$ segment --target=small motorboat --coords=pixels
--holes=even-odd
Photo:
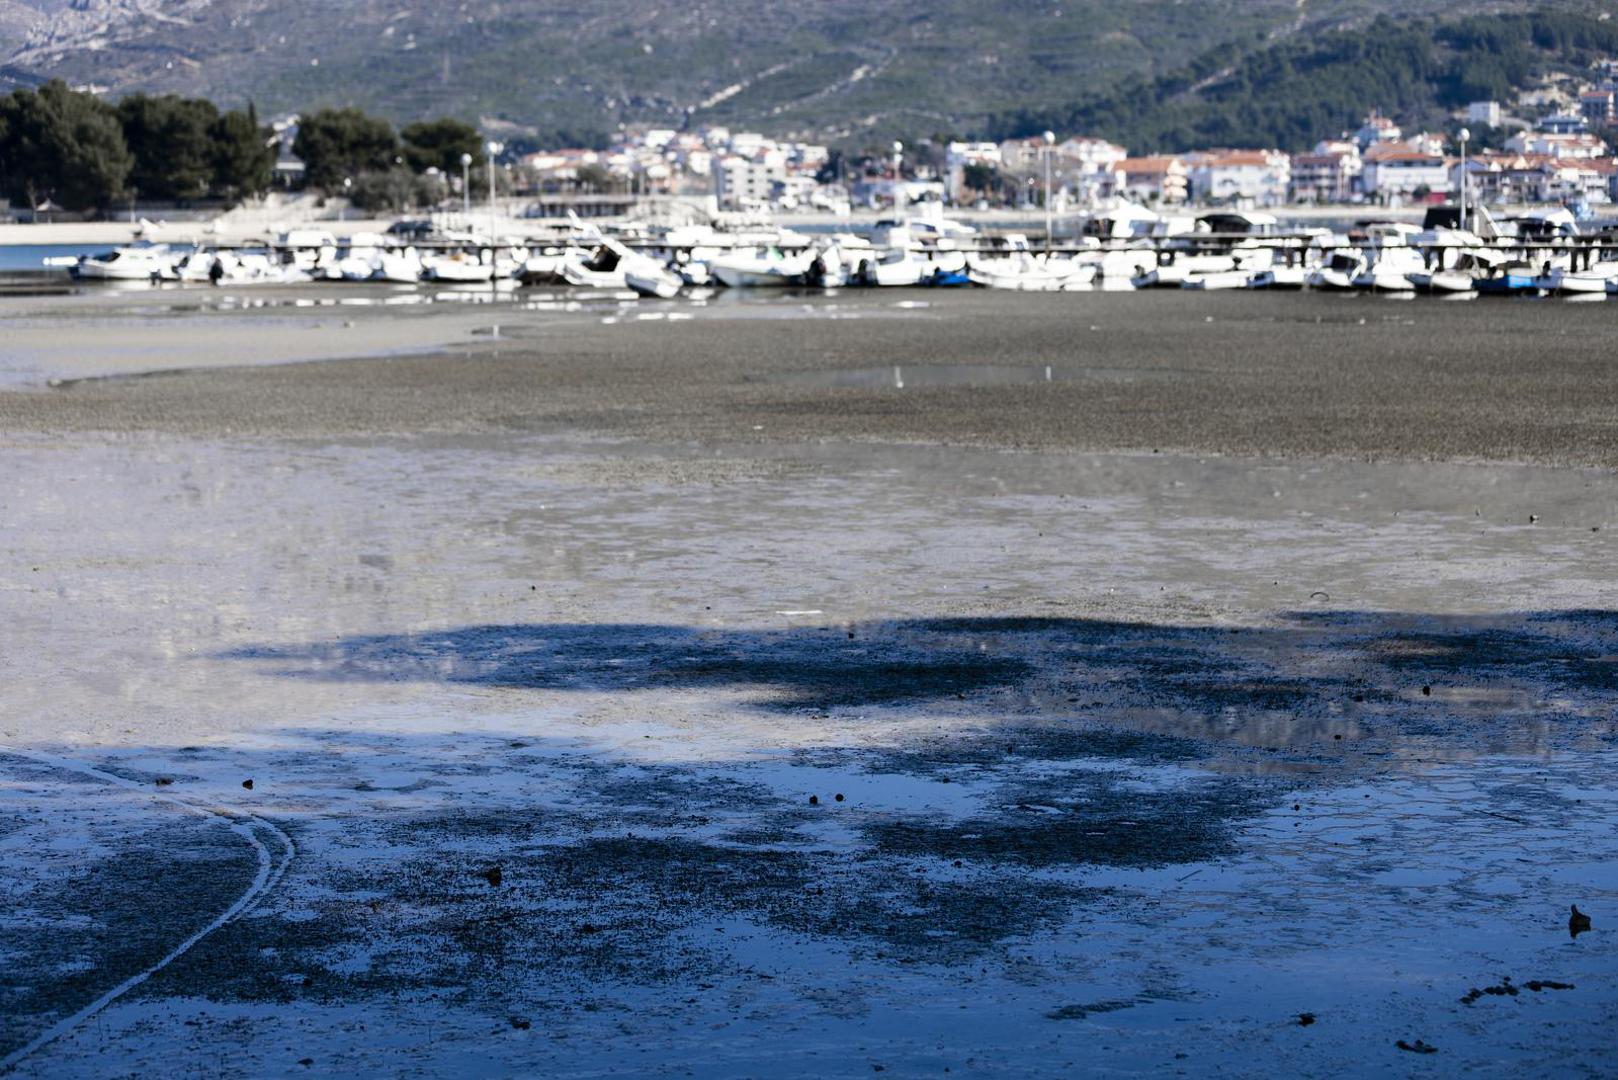
[[[779,287],[804,284],[815,255],[810,250],[788,254],[775,247],[741,252],[732,252],[712,257],[708,263],[709,271],[717,281],[728,287]]]
[[[70,271],[74,277],[85,280],[132,281],[156,281],[173,278],[175,266],[180,257],[166,245],[134,245],[83,258]]]

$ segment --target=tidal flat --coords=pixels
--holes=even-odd
[[[341,290],[169,290],[0,299],[0,552],[0,1059],[20,1077],[121,1073],[583,1075],[1449,1074],[1608,1075],[1618,1069],[1618,580],[1618,381],[1608,305],[1301,296],[903,291],[727,296],[662,304],[537,291],[495,296]]]

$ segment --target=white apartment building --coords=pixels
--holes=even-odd
[[[1364,156],[1361,183],[1365,195],[1383,198],[1410,199],[1419,191],[1430,193],[1448,193],[1451,188],[1450,161],[1441,153],[1432,153],[1402,145],[1373,147]]]
[[[777,183],[786,180],[786,169],[778,156],[770,160],[756,161],[733,154],[714,158],[712,167],[715,195],[721,206],[734,209],[746,205],[770,201],[775,191]]]
[[[1508,151],[1529,155],[1543,155],[1560,159],[1593,159],[1605,156],[1607,152],[1606,144],[1597,136],[1584,131],[1566,132],[1537,131],[1518,133],[1506,142],[1505,147]]]
[[[1291,181],[1291,157],[1282,150],[1216,150],[1186,156],[1190,166],[1189,177],[1190,197],[1195,201],[1238,206],[1272,206],[1287,202]]]

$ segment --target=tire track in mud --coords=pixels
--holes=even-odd
[[[297,851],[291,837],[268,820],[230,807],[195,803],[168,793],[156,792],[142,784],[87,763],[46,753],[0,745],[0,755],[12,756],[52,768],[77,773],[175,806],[189,813],[220,821],[250,844],[258,858],[258,869],[250,885],[227,909],[152,964],[114,986],[77,1011],[54,1024],[22,1046],[0,1059],[0,1074],[7,1074],[42,1048],[77,1029],[82,1024],[174,962],[209,935],[245,914],[279,882]],[[273,844],[282,850],[278,861],[255,830],[267,831]]]

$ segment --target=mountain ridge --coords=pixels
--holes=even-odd
[[[788,8],[773,0],[568,0],[459,0],[418,8],[384,0],[0,0],[0,71],[17,83],[56,77],[115,96],[138,91],[209,97],[225,107],[255,102],[265,114],[351,104],[401,123],[438,115],[457,115],[493,130],[573,142],[629,125],[725,124],[843,143],[876,142],[890,137],[983,132],[1012,112],[1055,114],[1121,85],[1148,86],[1221,47],[1238,58],[1275,42],[1361,22],[1387,12],[1443,14],[1454,6],[1441,0],[1008,0],[991,7],[972,0],[801,0]],[[1540,5],[1502,0],[1470,10],[1516,10]]]

